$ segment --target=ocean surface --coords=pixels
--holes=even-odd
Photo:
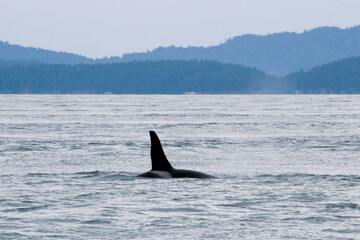
[[[360,239],[360,95],[0,95],[0,239]],[[142,179],[135,176],[150,169],[150,147],[149,130],[156,131],[162,142],[166,155],[174,167],[201,171],[219,177],[215,179]]]

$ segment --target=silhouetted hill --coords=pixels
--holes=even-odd
[[[7,42],[0,41],[0,59],[8,61],[32,61],[50,64],[70,64],[89,63],[93,63],[95,60],[86,57],[74,54],[62,52],[57,52],[38,48],[28,47],[22,47],[24,46],[10,44]]]
[[[118,93],[141,93],[145,94],[158,93],[181,93],[188,92],[211,93],[256,93],[279,92],[280,86],[276,78],[267,76],[265,73],[255,69],[232,64],[222,64],[217,62],[207,61],[179,61],[159,61],[133,62],[113,64],[71,65],[43,65],[0,67],[0,93],[103,93],[107,92]]]
[[[179,47],[160,47],[150,52],[126,54],[122,56],[122,61],[144,60],[179,59],[185,60],[198,59],[214,60],[226,63],[233,63],[245,66],[255,67],[269,74],[282,75],[301,70],[308,70],[314,66],[327,63],[344,58],[356,56],[360,56],[360,26],[356,26],[348,29],[341,29],[334,27],[324,27],[318,28],[302,33],[291,33],[287,32],[271,34],[265,36],[251,35],[244,35],[227,40],[226,42],[217,46],[207,47],[189,47],[185,48]],[[118,61],[114,58],[113,61]]]
[[[224,63],[230,63],[253,67],[261,70],[269,74],[282,75],[288,74],[302,69],[306,71],[315,66],[350,57],[360,56],[360,26],[356,26],[348,29],[341,29],[334,27],[324,27],[318,28],[302,33],[291,33],[287,32],[271,34],[263,36],[249,34],[231,38],[224,43],[216,46],[208,47],[160,47],[150,52],[125,54],[121,57],[114,57],[98,59],[97,60],[74,54],[62,52],[58,52],[35,48],[12,45],[6,42],[0,42],[0,58],[5,60],[14,61],[33,61],[50,64],[85,64],[114,63],[134,61],[144,61],[149,60],[153,61],[164,60],[212,60]]]
[[[337,61],[327,64],[321,66],[313,67],[310,71],[306,72],[299,72],[291,74],[285,77],[287,83],[288,82],[289,89],[293,89],[292,93],[293,92],[304,93],[360,93],[360,57],[354,57]]]

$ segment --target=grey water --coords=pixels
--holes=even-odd
[[[360,95],[0,95],[0,239],[360,239]],[[174,167],[201,171],[219,177],[216,179],[142,179],[135,176],[150,169],[150,147],[149,130],[155,130],[161,139],[166,155]]]

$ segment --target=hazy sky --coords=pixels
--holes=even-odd
[[[11,43],[44,48],[59,51],[71,52],[92,57],[119,56],[124,53],[151,50],[156,47],[173,45],[180,46],[201,46],[216,45],[231,37],[248,33],[263,34],[286,31],[295,31],[299,32],[319,26],[328,26],[349,27],[360,24],[360,0],[213,0],[48,0],[0,0],[0,40],[7,41]]]

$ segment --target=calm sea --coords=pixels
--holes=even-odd
[[[71,95],[0,95],[0,239],[360,239],[360,95]],[[150,169],[149,142],[149,130],[156,130],[161,140],[166,154],[174,167],[201,171],[217,176],[219,179],[139,179],[134,176]]]

